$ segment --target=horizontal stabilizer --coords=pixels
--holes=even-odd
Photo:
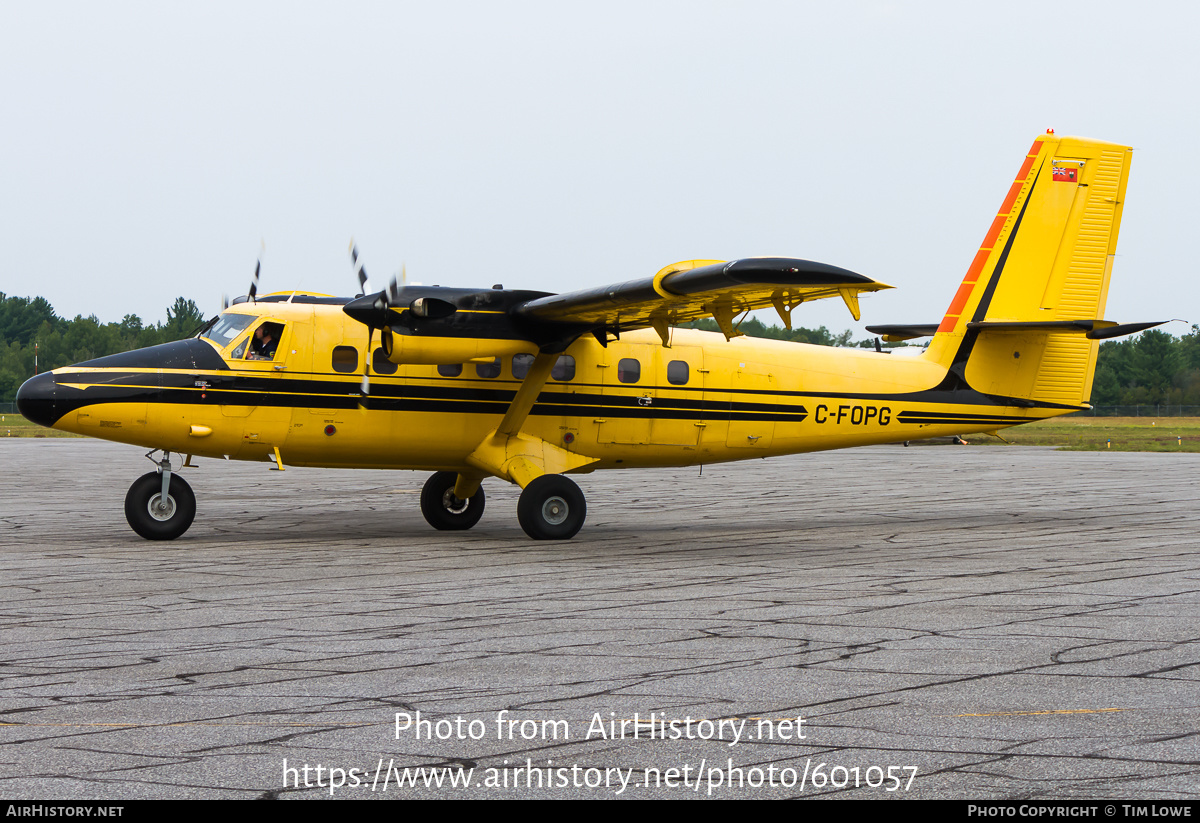
[[[1076,320],[1074,321],[984,321],[968,323],[966,328],[984,331],[1010,331],[1017,332],[1040,331],[1050,331],[1064,333],[1083,333],[1089,340],[1108,339],[1136,333],[1163,324],[1169,321],[1146,322],[1129,324],[1117,324],[1111,321],[1099,320]]]
[[[938,329],[938,323],[919,325],[903,325],[899,324],[883,325],[870,325],[865,327],[869,333],[879,335],[889,342],[898,342],[923,337],[932,337]]]
[[[1089,339],[1098,340],[1109,339],[1132,334],[1161,325],[1170,321],[1160,321],[1156,322],[1148,322],[1116,325],[1107,327],[1093,329],[1086,334]]]
[[[1064,333],[1081,333],[1088,339],[1105,340],[1137,333],[1170,321],[1163,321],[1120,324],[1103,320],[1075,320],[1071,321],[981,321],[968,323],[967,328],[973,330],[1025,332],[1034,331],[1050,331]],[[894,324],[865,326],[867,332],[883,336],[886,341],[893,342],[932,336],[937,330],[937,324],[921,325],[907,325]]]

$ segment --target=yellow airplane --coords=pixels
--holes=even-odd
[[[585,497],[568,475],[601,469],[692,465],[994,430],[1087,408],[1099,341],[1158,324],[1119,325],[1102,319],[1125,195],[1131,148],[1047,133],[1033,142],[940,325],[868,327],[892,340],[932,335],[930,346],[909,356],[745,338],[736,320],[749,310],[774,307],[789,329],[792,309],[810,300],[840,297],[857,320],[858,295],[890,287],[837,267],[797,259],[692,260],[666,267],[651,278],[569,293],[407,286],[371,293],[356,250],[352,251],[363,295],[354,300],[296,292],[254,296],[231,305],[191,339],[79,363],[32,378],[18,391],[18,408],[29,420],[55,428],[149,448],[157,469],[134,481],[124,502],[128,522],[145,539],[173,539],[186,532],[195,515],[195,497],[170,455],[265,461],[284,466],[432,470],[421,495],[422,514],[435,529],[470,529],[484,512],[483,480],[492,476],[521,485],[517,520],[532,539],[569,539],[583,526]],[[701,316],[714,318],[722,334],[675,328]]]

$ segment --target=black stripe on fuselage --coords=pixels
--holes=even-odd
[[[601,396],[546,393],[542,394],[530,413],[536,416],[595,416],[656,419],[767,420],[801,422],[808,416],[804,405],[741,403],[704,404],[699,402],[673,403],[668,399],[654,397],[650,405],[640,405],[636,396]],[[357,391],[340,394],[298,394],[279,392],[248,392],[207,389],[146,389],[131,396],[114,394],[119,387],[98,387],[105,396],[88,395],[58,400],[61,413],[103,402],[150,402],[171,405],[275,407],[344,410],[357,407],[363,398]],[[505,414],[513,398],[485,400],[467,397],[423,396],[419,393],[387,394],[373,392],[364,402],[372,410],[391,411],[487,414]]]
[[[128,372],[99,375],[94,372],[68,372],[55,375],[61,391],[73,388],[62,383],[85,384],[89,388],[55,399],[60,415],[85,406],[108,402],[135,402],[209,406],[255,406],[341,410],[355,409],[362,400],[357,381],[230,374],[155,374]],[[842,394],[730,389],[702,389],[710,394],[730,396],[727,401],[697,396],[651,396],[648,391],[675,391],[681,387],[627,386],[632,392],[616,394],[570,391],[542,391],[531,413],[535,416],[592,416],[635,419],[660,419],[801,422],[808,418],[808,409],[801,403],[748,402],[734,397],[766,397],[864,399],[895,403],[911,401],[940,404],[926,392],[895,394]],[[516,393],[510,386],[491,388],[422,383],[378,384],[365,402],[370,409],[385,411],[485,414],[504,414]],[[1011,425],[1030,421],[1026,416],[907,410],[896,414],[898,424]],[[956,398],[956,405],[964,402],[962,390],[943,393]]]
[[[900,412],[896,417],[897,422],[913,424],[947,424],[966,425],[991,424],[1007,426],[1031,421],[1029,417],[1008,415],[988,415],[918,410]]]
[[[727,401],[745,408],[759,410],[778,409],[779,403],[770,402],[767,398],[857,400],[890,403],[908,402],[966,406],[1018,406],[1034,408],[1079,410],[1080,406],[984,395],[950,376],[931,389],[908,392],[835,392],[626,384],[618,386],[576,382],[552,382],[547,385],[562,391],[542,391],[538,402],[548,402],[557,397],[577,397],[576,401],[604,406],[636,402],[637,392],[676,393],[687,395],[726,395],[742,397],[760,397],[769,402]],[[311,373],[298,377],[273,374],[238,374],[230,371],[185,373],[122,372],[114,374],[66,371],[55,373],[55,383],[66,383],[176,389],[205,388],[209,393],[226,392],[222,396],[241,399],[241,405],[304,405],[288,402],[271,402],[266,396],[358,397],[360,382],[329,373]],[[508,380],[491,387],[455,385],[466,380],[448,377],[436,382],[415,382],[397,383],[375,375],[371,395],[378,397],[415,397],[510,404],[518,384]],[[653,404],[692,407],[725,405],[708,397],[702,400],[658,395]],[[252,395],[264,395],[263,402],[255,402]],[[613,389],[632,393],[610,393]]]

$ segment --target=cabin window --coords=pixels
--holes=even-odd
[[[395,374],[398,368],[397,364],[389,360],[382,347],[375,349],[372,360],[372,371],[378,374],[385,375],[390,375]]]
[[[355,347],[347,346],[337,346],[333,349],[332,356],[332,367],[334,371],[342,373],[355,373],[358,369],[358,352]]]
[[[438,374],[444,377],[457,377],[461,375],[463,370],[463,364],[446,364],[444,365],[438,365],[437,370]]]
[[[687,383],[689,379],[689,367],[688,363],[684,361],[673,360],[668,363],[667,370],[667,378],[669,383],[675,385],[683,385]]]
[[[569,355],[561,355],[556,361],[551,371],[551,379],[564,382],[574,379],[576,367],[574,358]],[[533,363],[536,356],[526,353],[513,355],[512,366],[512,371],[514,379],[524,379]]]
[[[640,362],[636,359],[628,358],[624,358],[619,361],[617,373],[618,380],[623,383],[637,383],[640,379]]]
[[[576,368],[575,359],[569,355],[561,355],[557,360],[551,372],[551,376],[554,380],[566,382],[574,379]]]
[[[501,360],[497,356],[491,363],[482,363],[476,364],[476,372],[479,378],[494,378],[499,376],[501,372]]]
[[[534,360],[534,355],[526,353],[521,353],[513,356],[512,361],[512,373],[514,378],[519,380],[525,378]]]

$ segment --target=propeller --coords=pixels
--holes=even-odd
[[[360,391],[359,407],[365,410],[370,393],[370,375],[373,352],[373,336],[376,326],[368,321],[368,341],[364,356],[363,376]],[[394,275],[387,288],[373,303],[373,308],[385,318],[389,308],[399,302],[401,290]],[[352,258],[355,262],[356,270],[361,287],[365,290],[367,286],[367,275],[356,254],[356,249],[352,248]],[[381,326],[383,338],[390,336],[391,331],[385,323]],[[385,342],[385,350],[390,352],[390,343]]]
[[[361,409],[366,409],[366,402],[370,392],[370,373],[371,351],[373,340],[374,326],[368,323],[368,342],[364,354],[364,368],[360,391],[360,397],[358,404]],[[369,290],[369,279],[355,243],[352,237],[349,249],[355,275],[359,284],[359,297],[365,296]]]
[[[372,355],[374,324],[367,321],[368,331],[368,341],[364,356],[363,376],[360,389],[359,407],[365,410],[370,393],[370,372]],[[369,293],[369,279],[353,238],[350,244],[350,252],[355,274],[359,284],[360,299]],[[387,290],[375,301],[373,307],[385,318],[389,306],[390,298],[398,298],[399,292],[394,275]]]
[[[247,298],[251,302],[255,302],[260,278],[262,256],[265,251],[265,240],[262,244],[259,257],[256,264]],[[227,293],[222,293],[222,311],[228,310],[232,302]]]
[[[403,325],[446,318],[458,310],[452,302],[435,297],[406,295],[406,266],[402,266],[399,282],[395,274],[390,279],[387,288],[376,294],[370,294],[368,276],[355,243],[352,238],[349,250],[360,289],[360,295],[344,307],[345,313],[368,327],[368,343],[364,365],[359,406],[365,409],[370,390],[370,375],[374,329],[382,330],[385,352],[391,353],[392,309],[401,312],[401,317],[396,321]]]

